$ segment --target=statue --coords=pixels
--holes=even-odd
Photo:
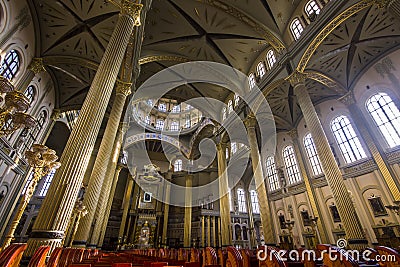
[[[150,229],[148,225],[148,221],[146,221],[142,227],[141,230],[139,240],[139,247],[144,248],[149,247]]]

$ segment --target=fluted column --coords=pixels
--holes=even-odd
[[[302,154],[300,150],[298,137],[297,130],[293,128],[289,133],[293,141],[294,148],[299,167],[305,184],[307,196],[311,207],[314,218],[318,218],[317,223],[317,227],[320,239],[319,241],[323,244],[330,243],[326,235],[325,228],[323,227],[324,223],[323,219],[320,215],[316,200],[314,189],[312,188],[308,173],[305,166]]]
[[[211,246],[211,223],[210,216],[207,216],[207,246]]]
[[[124,198],[123,211],[120,228],[119,230],[119,234],[118,236],[123,243],[125,230],[126,222],[130,205],[130,201],[133,187],[134,178],[130,173],[128,176],[127,186],[126,184],[126,190]],[[136,172],[136,169],[133,171]],[[133,175],[136,176],[136,173]]]
[[[400,0],[374,0],[374,1],[378,7],[386,11],[394,17],[400,20]]]
[[[105,233],[100,232],[105,226],[104,231],[107,225],[109,213],[108,208],[111,209],[112,202],[115,192],[116,185],[119,177],[119,173],[122,167],[117,166],[118,162],[118,158],[121,149],[123,138],[128,126],[124,123],[121,123],[114,144],[112,151],[113,153],[108,163],[109,169],[107,170],[106,177],[102,186],[99,199],[96,207],[95,216],[96,220],[94,224],[92,235],[90,238],[89,247],[96,247],[100,238],[100,235]],[[115,170],[115,174],[113,175],[114,170]]]
[[[205,215],[201,216],[201,247],[205,247],[205,216],[203,216]]]
[[[217,243],[217,235],[216,237],[217,231],[216,232],[217,228],[217,218],[218,217],[214,216],[212,218],[213,223],[212,221],[213,228],[212,226],[212,234],[213,246],[215,247]]]
[[[249,224],[250,230],[250,242],[251,248],[253,248],[257,247],[257,245],[255,231],[254,216],[252,204],[251,195],[249,191],[250,190],[245,190],[247,207],[248,211]],[[260,208],[261,210],[261,207]]]
[[[271,216],[270,206],[264,181],[264,177],[262,171],[261,159],[259,153],[257,137],[255,128],[257,123],[256,119],[253,115],[249,115],[245,122],[247,129],[248,138],[250,146],[250,154],[252,162],[253,173],[256,186],[256,189],[260,207],[260,217],[264,232],[265,243],[268,245],[276,245],[273,229],[273,225],[272,221]]]
[[[221,246],[228,246],[232,244],[232,234],[230,228],[231,220],[230,213],[229,194],[228,178],[226,156],[226,144],[217,144],[217,149],[218,171],[218,175],[220,199],[219,198],[220,203],[219,208],[220,208],[221,228],[221,242],[222,242]]]
[[[128,0],[124,0],[122,3],[121,11],[113,33],[99,66],[79,115],[76,126],[74,128],[67,143],[60,161],[62,164],[61,168],[57,171],[35,222],[24,256],[28,257],[32,256],[35,250],[42,245],[49,245],[53,248],[60,246],[80,188],[82,183],[83,177],[101,125],[124,55],[130,36],[135,25],[140,25],[140,12],[142,5],[133,2]]]
[[[191,238],[192,218],[192,196],[191,191],[193,176],[194,175],[188,174],[185,179],[185,184],[186,188],[185,193],[185,204],[184,225],[184,247],[187,248],[191,246]]]
[[[347,240],[352,247],[359,248],[367,244],[362,227],[360,223],[350,196],[344,182],[343,177],[332,152],[328,141],[312,102],[305,85],[305,75],[296,71],[292,75],[287,78],[294,88],[294,91],[303,114],[307,127],[310,131],[314,140],[317,152],[321,161],[321,165],[325,175],[325,177],[332,192],[340,216],[345,230]]]
[[[95,229],[99,229],[97,228],[100,227],[100,233],[97,232],[92,234],[91,241],[92,245],[97,243],[97,247],[100,248],[102,247],[106,231],[110,213],[112,205],[119,176],[120,173],[123,167],[120,165],[116,166],[116,168],[114,164],[114,170],[109,172],[109,177],[113,178],[112,179],[111,186],[110,192],[109,190],[108,198],[105,198],[105,201],[101,201],[103,205],[98,208],[97,210],[99,211],[104,208],[102,207],[104,204],[105,206],[105,210],[104,215],[100,220],[99,222],[95,224]],[[100,213],[96,211],[96,214]],[[102,189],[102,193],[103,195],[103,191]]]
[[[82,220],[75,237],[73,244],[75,246],[85,246],[88,239],[96,208],[99,198],[107,169],[107,164],[110,159],[115,139],[127,96],[131,93],[131,83],[126,83],[118,81],[116,85],[116,95],[110,115],[107,124],[92,171],[88,186],[86,191],[83,204],[87,207],[88,213]]]
[[[162,244],[166,245],[167,243],[167,239],[168,223],[169,211],[170,195],[171,187],[170,183],[169,183],[166,185],[165,192],[165,198],[163,218],[163,223],[162,240]],[[166,179],[166,182],[171,182],[172,178],[172,172],[170,169],[166,174],[165,181]]]
[[[394,201],[400,201],[400,193],[398,185],[396,182],[395,175],[387,162],[386,156],[380,144],[378,139],[373,135],[372,136],[372,131],[367,123],[364,122],[368,119],[363,116],[361,111],[357,105],[352,90],[349,93],[339,99],[339,100],[347,106],[349,110],[355,124],[360,133],[361,136],[367,145],[367,147],[374,160],[377,165],[380,172],[385,180],[390,192],[391,192]]]
[[[43,60],[42,58],[33,58],[29,65],[28,66],[26,71],[23,76],[15,86],[16,89],[21,92],[25,92],[25,91],[35,76],[35,75],[46,71],[44,67]]]

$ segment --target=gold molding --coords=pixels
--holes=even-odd
[[[298,138],[298,132],[296,128],[294,128],[290,130],[286,133],[293,139],[291,140],[294,140]]]
[[[333,89],[337,92],[341,94],[346,94],[347,92],[339,83],[324,74],[318,72],[312,71],[305,71],[304,74],[308,77],[306,78],[314,80],[329,88]]]
[[[352,90],[350,91],[346,94],[338,99],[338,101],[339,101],[346,105],[347,106],[348,106],[352,105],[356,103],[353,91]]]
[[[157,56],[146,56],[140,59],[139,60],[139,65],[143,65],[149,63],[157,61],[174,61],[183,63],[191,61],[190,59],[184,57],[178,56],[159,55]]]
[[[302,57],[298,65],[297,70],[303,72],[307,66],[311,58],[316,50],[330,33],[331,33],[342,23],[355,14],[375,4],[378,4],[386,0],[363,0],[359,2],[348,8],[332,20],[329,24],[325,26],[322,30],[313,40],[307,48]]]
[[[125,96],[126,97],[131,94],[131,90],[132,84],[133,83],[125,82],[118,80],[116,83],[116,94],[121,94]]]
[[[296,70],[286,78],[284,79],[289,82],[294,87],[300,84],[304,84],[307,78],[307,75],[304,73],[297,70]]]
[[[33,58],[31,62],[27,68],[36,74],[46,71],[44,67],[44,65],[43,58]]]

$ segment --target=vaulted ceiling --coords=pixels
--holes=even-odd
[[[152,56],[160,56],[160,58],[142,65],[137,84],[141,84],[151,76],[161,70],[187,60],[204,60],[218,62],[234,67],[245,73],[250,72],[255,60],[269,48],[275,48],[280,45],[290,47],[282,41],[282,37],[293,14],[300,4],[305,4],[300,0],[154,0],[147,16],[141,58]],[[43,57],[47,63],[49,72],[56,84],[56,108],[67,110],[79,108],[83,102],[118,18],[118,1],[82,0],[28,0],[36,26],[37,56]],[[338,26],[321,44],[311,58],[305,70],[322,73],[337,82],[338,86],[347,89],[351,88],[367,67],[379,57],[397,47],[400,40],[400,29],[391,17],[374,6],[358,13]],[[284,130],[293,128],[298,123],[301,113],[289,83],[284,82],[276,86],[267,97],[277,120],[278,129]],[[231,92],[218,86],[207,86],[194,84],[176,89],[170,95],[182,100],[203,96],[225,100]],[[316,103],[339,96],[337,88],[330,88],[315,81],[309,80],[308,85],[313,101]]]

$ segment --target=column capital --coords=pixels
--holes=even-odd
[[[61,111],[57,109],[53,109],[53,111],[51,115],[51,120],[56,121],[61,118],[62,111],[61,113]]]
[[[216,145],[218,151],[219,150],[225,150],[227,146],[227,144],[225,143],[221,143],[223,142],[219,143]]]
[[[287,134],[292,138],[292,140],[296,140],[298,138],[298,134],[297,129],[294,128],[287,132]]]
[[[131,94],[131,91],[132,83],[126,82],[124,82],[120,80],[119,79],[116,83],[116,93],[117,95],[120,94],[124,95],[126,97]]]
[[[140,26],[141,24],[140,18],[141,14],[141,11],[144,5],[136,3],[131,0],[124,0],[122,1],[121,10],[121,14],[127,15],[133,18],[134,22],[134,26]]]
[[[347,106],[349,106],[355,104],[356,102],[353,91],[351,90],[343,96],[337,100],[341,102]]]
[[[289,82],[294,88],[296,85],[303,84],[304,84],[307,78],[307,75],[304,73],[297,70],[296,70],[286,78],[284,79]]]
[[[245,125],[247,129],[251,128],[255,128],[257,124],[257,120],[254,114],[252,113],[250,113],[244,121]]]
[[[45,72],[46,71],[44,67],[43,58],[33,58],[28,67],[28,69],[37,74],[41,72]]]
[[[127,122],[121,122],[119,125],[119,126],[118,130],[121,131],[122,134],[125,134],[129,128],[129,126]]]

